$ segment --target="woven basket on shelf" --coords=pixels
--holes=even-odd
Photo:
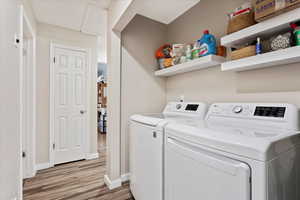
[[[248,46],[238,50],[233,51],[231,54],[231,60],[235,60],[243,58],[252,56],[256,55],[256,46],[254,45],[250,45],[252,46]]]
[[[256,23],[254,17],[254,12],[252,11],[249,13],[242,14],[230,20],[229,21],[227,29],[227,34],[233,33],[253,25]]]

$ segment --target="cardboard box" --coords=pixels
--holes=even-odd
[[[259,22],[273,17],[287,11],[300,7],[300,0],[253,0],[253,6],[255,10],[255,20]]]

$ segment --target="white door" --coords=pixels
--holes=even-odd
[[[53,145],[54,153],[54,164],[64,163],[83,159],[85,158],[84,147],[85,139],[87,136],[87,104],[86,100],[87,92],[86,84],[87,70],[87,56],[85,52],[62,48],[55,47],[54,52],[55,57],[54,64],[54,83],[52,84],[54,97],[54,141]]]
[[[209,152],[194,144],[188,142],[175,139],[168,137],[166,143],[165,166],[165,200],[181,200],[185,199],[190,200],[197,200],[201,199],[206,200],[250,200],[251,184],[250,178],[251,176],[249,166],[241,162],[224,157],[220,155]]]
[[[131,122],[130,129],[130,186],[132,193],[137,200],[162,200],[162,191],[163,183],[162,185],[163,178],[162,174],[163,158],[163,140],[162,133],[155,130],[155,127],[153,127],[141,124],[142,123]]]

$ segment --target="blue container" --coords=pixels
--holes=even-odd
[[[208,30],[205,30],[203,35],[202,37],[198,42],[200,45],[200,49],[199,56],[201,56],[213,55],[211,54],[215,55],[216,53],[216,41],[215,37],[211,34],[210,35]]]

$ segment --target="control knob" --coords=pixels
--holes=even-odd
[[[236,106],[233,108],[233,112],[237,114],[241,113],[243,111],[243,107],[241,106]]]
[[[178,110],[182,108],[182,105],[181,104],[177,104],[176,107],[177,111]]]

